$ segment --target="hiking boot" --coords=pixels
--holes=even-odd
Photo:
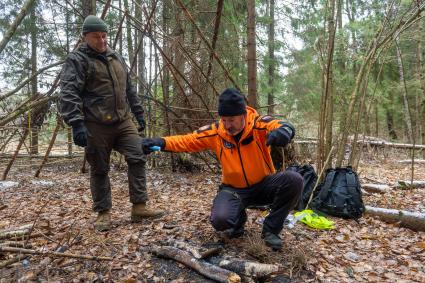
[[[111,222],[111,215],[110,210],[106,210],[106,211],[99,212],[95,222],[94,225],[94,227],[96,230],[101,232],[110,230]]]
[[[267,231],[262,233],[262,237],[264,240],[266,245],[270,247],[274,250],[280,250],[282,247],[282,242],[281,238],[277,235],[273,233]]]
[[[243,236],[245,231],[243,226],[238,228],[231,228],[226,231],[229,239],[238,238]]]
[[[151,209],[147,207],[146,203],[140,203],[138,204],[133,204],[131,214],[131,218],[132,222],[138,222],[145,218],[155,218],[163,216],[166,213],[162,210],[156,209]]]

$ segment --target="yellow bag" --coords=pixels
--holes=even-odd
[[[308,226],[312,228],[319,229],[329,230],[330,229],[334,229],[334,222],[330,220],[329,220],[323,216],[320,216],[313,211],[311,210],[302,210],[304,211],[296,212],[294,215],[295,218]]]

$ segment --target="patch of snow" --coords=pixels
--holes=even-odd
[[[53,181],[43,180],[31,180],[31,184],[35,185],[39,185],[43,187],[52,187],[55,183]]]
[[[0,191],[3,190],[4,190],[17,187],[19,186],[19,182],[11,181],[0,181]]]

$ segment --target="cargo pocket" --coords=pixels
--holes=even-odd
[[[233,228],[238,225],[244,212],[245,208],[240,198],[236,192],[221,188],[220,189],[213,202],[213,206],[211,212],[210,221],[213,227],[218,231],[222,231],[231,228]]]

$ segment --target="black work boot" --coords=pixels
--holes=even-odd
[[[242,226],[243,227],[235,228],[228,229],[228,236],[230,239],[242,237],[243,236],[245,231],[244,232],[244,227]]]
[[[282,241],[279,235],[267,231],[263,231],[262,236],[262,237],[264,240],[266,245],[270,247],[274,250],[280,250],[282,247]]]

